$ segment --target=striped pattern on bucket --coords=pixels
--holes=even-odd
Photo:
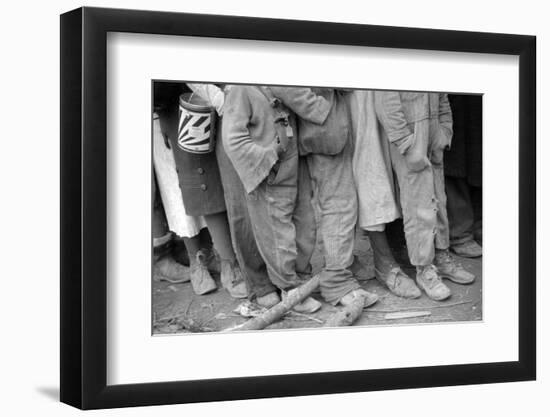
[[[178,146],[185,151],[193,153],[208,153],[210,149],[211,114],[195,112],[186,109],[180,105],[180,112],[178,134]]]

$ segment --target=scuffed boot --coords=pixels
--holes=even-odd
[[[356,299],[360,297],[364,299],[363,304],[363,308],[369,307],[377,302],[379,298],[376,294],[367,291],[361,288],[359,288],[350,292],[340,299],[339,303],[344,306],[347,306],[355,302]]]
[[[190,271],[191,278],[191,282],[194,292],[198,295],[203,295],[210,292],[216,290],[217,286],[210,274],[205,263],[206,259],[205,255],[202,251],[198,251],[195,258],[191,263]]]
[[[438,274],[436,267],[432,264],[427,266],[417,266],[417,271],[416,280],[418,287],[425,291],[429,298],[436,301],[441,301],[447,299],[451,294],[450,290],[442,281]]]
[[[457,262],[453,258],[448,250],[436,250],[434,261],[434,265],[437,267],[439,275],[443,278],[446,278],[458,284],[471,284],[475,279],[475,275],[467,271]]]
[[[229,293],[233,298],[246,298],[248,295],[248,291],[246,283],[242,275],[240,268],[236,262],[222,259],[220,262],[221,272],[220,276],[222,285]]]
[[[156,262],[154,266],[154,279],[160,281],[167,281],[174,284],[188,282],[190,279],[190,275],[189,268],[184,266],[177,262],[171,257],[163,257]]]
[[[383,284],[394,294],[400,297],[413,299],[421,296],[421,292],[413,280],[402,271],[400,267],[396,266],[391,269],[388,274],[383,274],[377,268],[375,271],[377,280]]]
[[[451,250],[458,255],[463,257],[472,258],[482,257],[482,247],[474,240],[471,240],[457,244],[452,245]]]

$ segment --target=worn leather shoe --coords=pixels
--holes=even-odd
[[[344,306],[347,306],[355,302],[356,299],[360,297],[364,298],[363,308],[369,307],[377,302],[379,298],[376,294],[367,291],[361,288],[359,288],[350,292],[340,299],[339,303]]]
[[[436,250],[434,262],[439,274],[442,278],[446,278],[458,284],[471,284],[475,279],[475,275],[465,270],[451,255],[448,250]]]
[[[421,266],[417,267],[416,283],[425,292],[430,299],[437,301],[441,301],[447,299],[451,294],[450,290],[442,281],[434,265],[430,265],[426,266]]]
[[[246,298],[248,295],[248,291],[246,283],[242,275],[240,268],[236,262],[222,259],[220,262],[221,273],[220,276],[221,282],[223,286],[229,293],[233,298]]]
[[[470,258],[474,258],[482,256],[482,247],[474,240],[470,240],[462,243],[451,245],[451,250],[456,254],[460,256]]]
[[[375,271],[377,280],[383,284],[394,294],[400,297],[414,299],[421,296],[421,292],[413,280],[409,278],[398,266],[391,269],[388,274],[384,274],[377,269]]]
[[[190,279],[190,275],[189,268],[184,266],[177,262],[171,257],[167,256],[162,258],[155,262],[154,269],[154,279],[160,281],[167,281],[174,284],[188,282]]]
[[[203,295],[216,290],[217,286],[210,274],[205,263],[206,259],[205,255],[202,251],[198,251],[195,258],[191,263],[190,270],[191,283],[194,291],[197,295]]]

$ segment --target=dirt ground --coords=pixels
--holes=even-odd
[[[482,258],[470,259],[456,257],[458,261],[468,270],[476,275],[476,280],[472,285],[463,286],[444,280],[452,292],[452,297],[442,302],[431,301],[424,293],[419,299],[407,300],[393,295],[375,279],[361,280],[363,287],[379,296],[379,301],[369,308],[364,310],[362,315],[353,326],[376,325],[391,325],[421,323],[462,322],[482,319]],[[158,277],[153,277],[153,334],[200,332],[208,332],[224,330],[249,320],[234,311],[246,300],[234,300],[221,286],[218,275],[211,274],[217,282],[219,289],[213,293],[201,296],[195,295],[189,282],[178,284],[173,284],[163,281],[158,281]],[[314,314],[306,315],[290,313],[282,320],[271,325],[267,329],[302,328],[321,327],[329,316],[338,311],[337,307],[324,303],[322,309]],[[357,236],[355,254],[365,267],[366,272],[365,277],[373,278],[372,259],[372,251],[367,238],[359,232]],[[417,317],[393,319],[388,313],[405,312],[423,314]],[[312,260],[315,273],[322,264],[320,253],[316,252]],[[406,264],[406,249],[402,248],[396,252],[396,258],[401,261],[402,266]],[[414,269],[410,265],[402,267],[410,277],[414,277]],[[319,296],[314,294],[315,298],[320,300]]]

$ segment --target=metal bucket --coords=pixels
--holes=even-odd
[[[197,154],[202,154],[211,152],[215,149],[216,123],[217,115],[215,109],[211,106],[202,98],[192,93],[183,93],[179,99],[179,107],[178,146],[184,151]]]

